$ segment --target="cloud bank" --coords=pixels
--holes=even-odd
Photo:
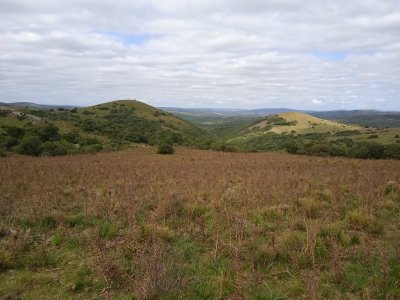
[[[115,99],[139,99],[156,106],[253,108],[268,107],[286,107],[302,109],[362,109],[367,108],[400,110],[400,2],[396,0],[311,1],[289,0],[198,0],[186,1],[170,0],[100,1],[78,0],[61,1],[43,0],[1,0],[0,8],[0,101],[28,101],[59,104],[89,105]]]

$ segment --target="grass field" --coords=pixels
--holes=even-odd
[[[49,299],[332,299],[400,299],[400,161],[310,157],[273,153],[223,153],[178,148],[175,155],[157,155],[153,147],[140,147],[136,149],[110,153],[40,158],[16,156],[0,159],[0,298]]]

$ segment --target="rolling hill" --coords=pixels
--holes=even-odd
[[[224,109],[202,108],[189,108],[167,107],[160,107],[164,110],[170,112],[194,123],[199,124],[204,124],[212,122],[218,124],[227,118],[253,118],[269,116],[289,112],[300,112],[308,114],[315,117],[347,124],[356,124],[362,126],[400,128],[400,111],[394,111],[360,110],[345,110],[323,111],[301,110],[297,110],[286,108],[272,108],[250,109]]]
[[[300,112],[286,112],[277,115],[269,116],[261,120],[256,122],[233,137],[226,140],[226,144],[222,148],[243,151],[286,151],[292,153],[313,155],[348,156],[362,158],[376,158],[391,157],[395,158],[400,157],[400,128],[376,128],[365,126],[346,124],[319,118]]]
[[[15,153],[34,155],[60,155],[114,150],[139,145],[156,145],[162,143],[180,145],[203,149],[210,149],[224,151],[285,151],[301,154],[345,156],[364,158],[400,158],[400,128],[380,128],[341,123],[337,121],[320,118],[302,112],[288,111],[261,117],[256,115],[248,115],[249,111],[231,110],[215,110],[214,115],[199,108],[197,116],[193,111],[178,112],[176,115],[135,100],[118,100],[88,107],[67,108],[62,106],[55,108],[48,108],[28,103],[9,104],[0,106],[0,155]],[[243,114],[239,116],[230,115],[226,112]],[[268,109],[256,110],[267,114]]]
[[[82,121],[83,125],[88,127],[92,124],[101,128],[105,128],[103,134],[107,135],[109,132],[113,132],[120,136],[123,134],[129,134],[133,132],[137,132],[137,134],[149,137],[153,132],[166,132],[184,135],[189,132],[198,130],[195,126],[189,122],[179,118],[171,114],[136,100],[119,100],[117,101],[109,102],[89,107],[77,109],[77,114]]]
[[[300,112],[289,112],[285,113],[282,113],[272,117],[269,117],[262,121],[250,127],[250,129],[260,128],[261,129],[266,129],[272,132],[280,134],[286,132],[294,132],[299,134],[314,133],[335,132],[347,130],[361,130],[362,128],[357,125],[350,125],[328,120],[320,119],[304,113]]]
[[[34,109],[53,109],[62,108],[71,109],[77,106],[72,105],[51,105],[41,104],[30,102],[14,102],[8,103],[4,102],[0,102],[0,107],[15,107],[29,109],[29,108]]]
[[[0,150],[8,152],[19,152],[25,154],[32,152],[36,155],[43,152],[48,153],[63,154],[81,152],[95,152],[101,150],[112,150],[138,143],[153,145],[165,141],[176,144],[196,147],[200,144],[208,142],[206,132],[185,120],[136,100],[118,100],[89,107],[68,109],[61,107],[54,109],[41,109],[36,106],[14,106],[10,105],[0,108]],[[20,148],[30,139],[31,144],[40,145],[35,147],[35,152],[28,148],[25,152]],[[51,132],[50,136],[45,131]]]

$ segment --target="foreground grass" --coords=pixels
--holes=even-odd
[[[365,298],[400,299],[400,161],[363,161],[350,159],[302,157],[276,153],[251,154],[223,153],[180,149],[172,156],[156,155],[153,148],[141,148],[128,151],[103,154],[50,158],[10,157],[0,159],[0,298],[49,299],[59,298],[104,299],[160,298],[165,299],[253,299]]]

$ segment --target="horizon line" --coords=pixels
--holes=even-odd
[[[86,105],[66,104],[46,104],[38,102],[22,101],[16,101],[10,102],[0,101],[0,104],[10,104],[8,105],[17,104],[21,104],[25,103],[28,104],[32,104],[42,106],[67,107],[73,107],[82,108],[118,101],[136,101],[141,102],[159,109],[168,109],[207,110],[219,110],[242,111],[248,111],[268,109],[283,109],[295,111],[299,111],[306,112],[304,111],[318,112],[341,111],[366,111],[389,112],[400,112],[400,108],[391,110],[383,110],[376,108],[350,108],[328,109],[323,110],[319,109],[299,109],[287,107],[269,107],[247,108],[218,107],[194,107],[172,106],[154,106],[144,101],[139,100],[135,99],[118,99],[114,100],[101,102],[95,104],[84,106]]]

